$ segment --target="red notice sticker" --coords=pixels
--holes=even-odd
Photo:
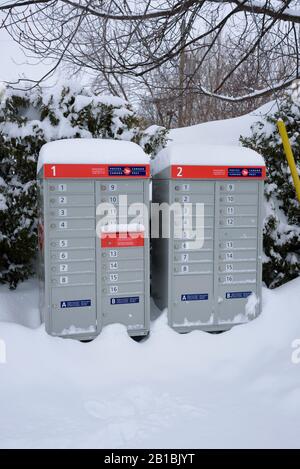
[[[102,233],[101,238],[101,248],[124,247],[144,247],[144,232],[115,232],[113,233]]]

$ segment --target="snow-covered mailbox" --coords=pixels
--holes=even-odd
[[[130,336],[143,336],[149,332],[149,240],[146,232],[148,224],[147,210],[149,203],[149,159],[138,145],[130,142],[95,139],[71,139],[48,143],[42,147],[38,164],[38,177],[40,192],[40,210],[39,235],[41,276],[41,311],[45,320],[46,330],[51,335],[76,338],[82,340],[90,339],[99,334],[103,326],[113,323],[126,324]]]
[[[169,325],[179,332],[185,332],[195,329],[210,331],[219,331],[229,329],[234,325],[249,321],[259,314],[261,302],[262,209],[263,181],[265,174],[265,167],[263,158],[251,149],[234,147],[173,144],[159,154],[153,163],[153,202],[173,204],[171,214],[170,236],[154,238],[152,256],[153,298],[160,309],[167,307]]]

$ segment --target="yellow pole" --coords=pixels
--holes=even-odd
[[[298,200],[300,203],[300,181],[296,165],[291,146],[289,140],[285,124],[282,120],[278,120],[277,122],[277,126],[282,140],[284,150],[288,164],[290,169],[294,184]]]

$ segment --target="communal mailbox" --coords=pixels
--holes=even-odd
[[[167,308],[169,325],[179,332],[186,332],[195,329],[210,331],[219,331],[229,329],[234,325],[247,322],[259,314],[261,306],[262,213],[263,181],[265,174],[265,166],[262,157],[250,149],[232,147],[173,144],[161,152],[153,162],[153,203],[179,204],[182,208],[182,215],[172,210],[170,236],[165,238],[160,237],[152,239],[152,292],[154,300],[160,309]],[[202,223],[202,237],[197,246],[194,241],[195,227],[197,221],[196,204],[200,207],[197,213]],[[180,222],[180,233],[175,237],[175,228]],[[184,219],[184,213],[192,214],[190,220]],[[192,223],[194,230],[190,229]]]
[[[105,325],[113,323],[126,324],[130,336],[143,336],[149,333],[149,241],[147,235],[147,210],[139,212],[136,218],[133,210],[127,219],[127,205],[139,204],[147,208],[149,203],[149,160],[140,147],[134,143],[99,139],[74,139],[51,142],[42,147],[38,165],[38,177],[40,193],[39,216],[40,276],[40,309],[45,322],[47,332],[52,335],[86,340],[95,337]]]

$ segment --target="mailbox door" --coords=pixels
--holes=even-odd
[[[213,291],[213,278],[214,220],[214,197],[215,185],[214,181],[200,181],[182,180],[171,182],[171,201],[181,204],[183,213],[181,221],[175,214],[174,223],[182,221],[182,238],[174,238],[174,228],[172,223],[172,234],[170,242],[170,275],[172,276],[170,297],[171,325],[178,329],[205,325],[213,323],[213,306],[214,302]],[[204,238],[201,248],[195,246],[193,241],[190,237],[190,229],[184,225],[184,204],[193,203],[192,230],[196,229],[196,214],[195,203],[202,204],[204,211],[204,223],[202,222]]]
[[[45,237],[47,245],[46,254],[46,265],[45,274],[48,287],[48,314],[46,318],[46,329],[51,335],[74,336],[86,336],[95,335],[97,324],[96,320],[95,261],[95,206],[94,185],[93,181],[55,179],[47,182],[46,198]]]
[[[98,321],[103,326],[107,324],[118,323],[124,324],[132,335],[136,332],[148,330],[148,322],[146,318],[149,290],[148,284],[149,280],[148,239],[138,237],[134,239],[129,237],[125,244],[117,234],[106,242],[102,240],[98,229],[97,248],[97,270],[98,274],[97,283],[98,296],[99,300],[98,307]],[[104,180],[96,183],[96,203],[98,208],[100,203],[110,203],[107,225],[129,225],[133,217],[132,212],[126,221],[127,206],[125,206],[126,200],[129,207],[133,203],[148,203],[149,182],[141,180]],[[146,221],[141,217],[138,221],[147,226]],[[97,224],[100,220],[100,216],[97,216]]]
[[[260,230],[260,186],[261,182],[248,180],[224,181],[216,183],[216,212],[218,216],[216,220],[215,234],[218,248],[216,254],[216,296],[217,324],[231,324],[247,322],[259,313],[259,305],[257,300],[259,295],[258,288],[260,272],[259,266],[260,262],[260,238],[258,234]]]

